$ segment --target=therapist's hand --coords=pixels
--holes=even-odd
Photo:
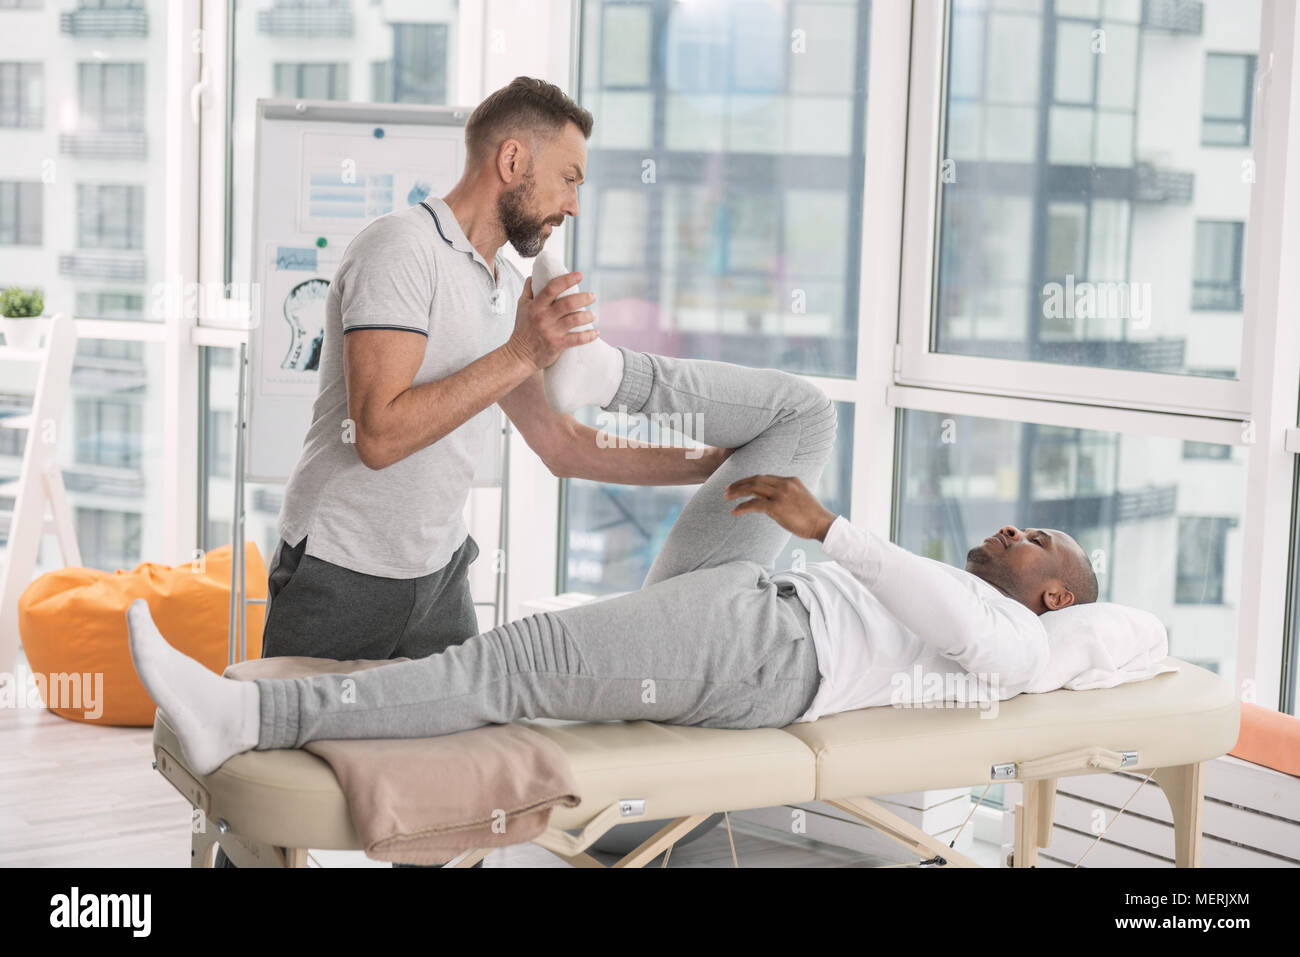
[[[554,278],[534,297],[529,276],[526,280],[517,307],[515,328],[505,347],[539,370],[552,365],[566,348],[586,343],[598,337],[598,330],[592,329],[574,333],[569,331],[572,327],[594,322],[595,316],[584,308],[596,300],[594,293],[582,292],[559,298],[560,294],[581,281],[581,273],[574,272]]]
[[[801,538],[823,541],[836,516],[824,507],[798,477],[785,477],[769,475],[756,475],[732,483],[724,488],[724,498],[728,500],[753,496],[730,510],[732,514],[739,515],[751,512],[760,512],[766,514],[788,531]]]

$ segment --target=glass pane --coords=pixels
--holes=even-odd
[[[204,464],[203,480],[207,496],[203,547],[207,550],[233,542],[232,518],[234,514],[235,397],[238,383],[235,350],[217,347],[202,347],[200,361],[205,364],[207,383]],[[256,544],[265,563],[269,566],[279,542],[278,517],[284,488],[283,484],[245,483],[245,540]]]
[[[1243,447],[1184,442],[1173,439],[909,411],[901,414],[902,438],[897,466],[896,541],[909,550],[961,567],[968,549],[1002,525],[1060,529],[1074,536],[1090,555],[1099,580],[1100,599],[1146,609],[1162,619],[1170,633],[1170,654],[1234,679],[1246,455]]]
[[[642,487],[599,483],[571,479],[566,481],[566,529],[560,574],[561,590],[600,595],[639,589],[682,508],[699,486]],[[853,418],[854,406],[837,402],[838,430],[834,456],[824,471],[815,492],[820,501],[835,514],[850,514]],[[774,564],[777,569],[789,569],[792,565],[828,560],[817,542],[792,537]],[[590,408],[578,418],[595,428],[598,419]]]
[[[1053,3],[957,3],[949,6],[949,69],[943,155],[957,166],[942,184],[931,349],[942,353],[1209,377],[1237,377],[1242,345],[1241,249],[1234,236],[1215,236],[1216,268],[1233,271],[1226,279],[1202,272],[1208,242],[1197,223],[1204,218],[1246,224],[1253,178],[1249,126],[1260,25],[1260,0],[1206,0],[1201,18],[1179,17],[1170,5],[1144,5],[1131,0],[1059,0]],[[1224,314],[1207,323],[1197,313],[1208,308]]]
[[[67,405],[53,432],[83,566],[108,571],[131,569],[143,561],[159,561],[163,545],[162,344],[81,338],[77,345]],[[34,381],[24,381],[25,369],[7,368],[0,392],[0,416],[29,412]],[[18,428],[0,430],[0,483],[18,477],[28,432]],[[45,535],[41,540],[36,575],[63,567],[65,563],[54,536]],[[0,498],[0,546],[7,539],[14,498]]]
[[[0,55],[0,192],[0,286],[41,287],[47,312],[94,317],[99,303],[113,303],[101,311],[120,319],[163,319],[149,307],[150,290],[165,280],[163,210],[167,129],[161,87],[168,55],[166,44],[168,4],[160,2],[94,9],[83,3],[44,3],[48,16],[21,16],[22,28],[0,13],[11,37],[7,53]],[[38,9],[41,3],[9,3],[11,8]]]
[[[582,270],[609,340],[645,351],[728,361],[818,375],[853,376],[856,358],[868,2],[806,3],[733,0],[703,4],[648,4],[584,0],[582,12],[580,100],[596,116],[581,214],[575,222],[575,267]]]
[[[249,282],[249,254],[247,238],[251,233],[255,100],[273,97],[446,105],[458,102],[454,57],[457,16],[455,3],[354,3],[349,0],[233,0],[234,110],[231,127],[232,185],[227,201],[231,213],[229,283]]]
[[[1208,54],[1205,63],[1204,100],[1202,131],[1202,144],[1209,146],[1241,146],[1249,144],[1253,102],[1253,89],[1256,59],[1252,55]]]

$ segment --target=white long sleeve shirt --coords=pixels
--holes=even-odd
[[[938,701],[962,702],[967,706],[1010,698],[1024,690],[1048,664],[1049,648],[1043,624],[1030,609],[968,572],[910,552],[867,531],[859,530],[841,516],[835,518],[822,546],[831,560],[772,575],[772,581],[790,581],[808,612],[822,682],[809,708],[796,722],[807,722],[836,712],[889,704],[926,707]]]

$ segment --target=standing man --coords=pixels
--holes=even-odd
[[[596,330],[568,331],[591,322],[591,292],[556,298],[582,279],[575,271],[534,290],[498,251],[507,241],[525,258],[537,256],[553,227],[578,214],[577,187],[583,181],[593,117],[552,84],[522,76],[484,99],[465,125],[466,165],[460,180],[446,196],[380,217],[365,227],[348,246],[329,290],[318,394],[301,456],[287,484],[279,522],[280,546],[270,566],[263,656],[301,655],[339,659],[422,658],[458,644],[479,631],[466,575],[479,550],[461,518],[474,469],[489,436],[489,406],[496,402],[555,476],[644,485],[696,484],[706,480],[731,451],[712,447],[693,459],[677,448],[600,448],[595,430],[551,409],[544,396],[542,373],[565,349],[596,339]]]

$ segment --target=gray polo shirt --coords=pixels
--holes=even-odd
[[[385,468],[373,470],[360,461],[348,413],[343,354],[343,337],[352,330],[374,328],[407,330],[426,339],[424,358],[412,385],[444,379],[507,341],[513,330],[515,309],[524,281],[518,270],[501,255],[495,257],[499,280],[467,238],[445,201],[431,198],[421,204],[380,217],[361,230],[347,248],[328,291],[318,394],[302,452],[287,485],[279,519],[279,534],[292,546],[307,538],[306,554],[358,572],[389,578],[415,578],[440,570],[467,536],[462,514],[476,463],[483,455],[492,417],[491,406],[434,443]]]

